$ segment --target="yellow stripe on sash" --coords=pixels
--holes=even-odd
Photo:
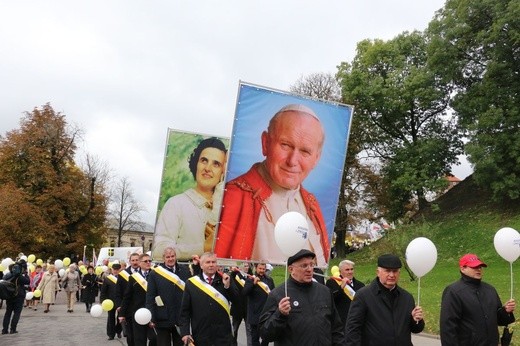
[[[154,267],[154,271],[161,276],[167,280],[173,283],[177,286],[182,290],[184,291],[185,285],[184,281],[180,279],[177,275],[171,272],[160,266],[159,266],[155,268]]]
[[[209,296],[222,306],[226,311],[228,315],[229,317],[230,315],[230,306],[228,300],[218,291],[215,288],[208,284],[202,281],[199,276],[194,276],[189,279],[192,283]]]
[[[128,272],[127,272],[124,270],[120,272],[119,275],[120,276],[126,281],[128,282],[129,280],[129,276]]]
[[[108,278],[112,283],[116,284],[117,282],[117,277],[115,277],[115,276],[111,274],[107,276],[107,280]]]
[[[261,289],[262,287],[262,291],[263,289],[267,295],[268,294],[270,293],[270,289],[268,285],[265,283],[261,281],[258,281],[257,284]]]
[[[235,279],[243,288],[245,284],[245,280],[240,277],[239,275],[235,275]]]
[[[345,293],[349,298],[351,300],[353,300],[356,292],[355,292],[353,288],[347,284],[343,289]]]
[[[132,274],[132,276],[138,284],[142,287],[144,291],[147,291],[147,282],[141,274],[137,272],[136,272]]]

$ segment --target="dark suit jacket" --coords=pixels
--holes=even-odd
[[[181,336],[192,335],[194,340],[195,345],[200,345],[209,346],[214,345],[229,346],[232,342],[232,333],[230,317],[221,305],[200,289],[192,282],[188,280],[184,291],[179,322],[181,330]],[[235,286],[231,284],[229,289],[225,289],[220,275],[217,273],[212,283],[213,287],[222,294],[232,303],[238,295]],[[199,277],[203,280],[202,272]]]
[[[257,325],[259,322],[260,315],[267,299],[268,295],[262,288],[257,285],[254,285],[254,279],[247,279],[242,293],[247,299],[247,316],[246,320],[248,324]],[[265,275],[259,279],[266,284],[271,290],[275,287],[273,279]]]
[[[158,328],[170,328],[174,325],[178,325],[183,293],[184,291],[175,284],[154,271],[148,276],[148,287],[146,295],[146,308],[150,310],[152,314],[152,322],[154,322]],[[175,269],[175,273],[182,281],[186,282],[191,275],[187,267],[176,264]],[[157,306],[155,297],[160,296],[164,306]],[[171,271],[163,264],[159,265],[166,270]]]
[[[145,307],[146,299],[146,292],[141,286],[134,278],[133,276],[130,276],[129,280],[124,293],[123,298],[121,305],[121,309],[120,314],[126,317],[128,316],[132,318],[137,310],[141,308]]]
[[[121,277],[117,276],[117,281],[118,282],[114,283],[110,280],[106,276],[101,287],[100,294],[100,300],[102,303],[105,299],[109,299],[113,301],[114,305],[114,309],[118,307],[117,303],[117,285],[120,280],[125,280]]]
[[[335,304],[343,324],[345,324],[347,317],[349,309],[350,309],[351,301],[344,291],[340,286],[340,282],[339,282],[332,278],[329,278],[326,283],[326,285],[331,291],[333,295]],[[365,286],[362,282],[354,278],[353,279],[353,289],[357,292],[361,288]]]

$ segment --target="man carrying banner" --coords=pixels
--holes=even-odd
[[[137,310],[145,307],[147,286],[147,278],[150,272],[152,260],[148,254],[141,254],[139,257],[139,271],[135,272],[130,276],[123,298],[120,312],[122,316],[118,317],[120,321],[126,321],[127,316],[132,318],[132,333],[127,334],[128,345],[143,346],[147,345],[147,338],[149,327],[148,325],[141,325],[135,321],[134,316]]]
[[[205,345],[228,346],[232,344],[232,333],[230,319],[230,301],[235,300],[238,294],[235,287],[231,285],[230,276],[225,273],[221,274],[217,272],[217,262],[215,254],[211,253],[204,253],[200,258],[200,264],[202,272],[199,275],[191,277],[186,283],[182,303],[180,319],[180,326],[183,343],[188,344],[191,340],[197,345]]]
[[[119,273],[121,270],[121,265],[117,263],[112,264],[111,273],[105,277],[100,291],[100,302],[102,302],[106,299],[110,299],[114,303],[114,307],[108,312],[107,323],[107,330],[108,340],[113,340],[116,335],[120,338],[122,329],[120,324],[116,317],[116,310],[119,305],[116,304],[117,300],[117,282],[119,279]]]
[[[266,275],[266,263],[255,263],[255,271],[256,275],[246,279],[242,294],[247,297],[247,311],[246,326],[248,345],[257,346],[267,346],[268,342],[264,340],[260,343],[259,324],[259,318],[269,293],[275,287],[273,279]]]
[[[247,298],[242,294],[245,283],[245,279],[249,276],[253,274],[249,262],[243,262],[241,268],[237,267],[232,267],[230,272],[231,282],[232,285],[236,286],[238,294],[238,296],[232,304],[230,313],[232,317],[233,341],[233,345],[237,346],[238,334],[239,328],[242,320],[246,320],[247,314]]]
[[[156,329],[157,333],[157,345],[167,345],[182,346],[183,344],[176,327],[179,323],[178,322],[184,289],[186,280],[191,276],[187,268],[178,264],[176,258],[176,250],[172,247],[166,247],[163,253],[163,263],[153,269],[148,278],[148,286],[146,296],[146,308],[150,310],[152,314],[150,326]]]
[[[356,291],[365,286],[365,284],[354,278],[354,267],[355,263],[349,260],[343,260],[338,264],[340,275],[339,277],[332,277],[327,280],[326,285],[331,291],[334,297],[335,304],[343,324],[345,325],[351,302],[354,298]]]
[[[119,276],[120,280],[117,281],[115,306],[117,306],[118,320],[120,321],[124,335],[127,337],[128,346],[133,346],[133,341],[132,336],[133,334],[132,329],[133,319],[133,315],[124,315],[121,311],[121,307],[125,291],[129,281],[131,275],[136,272],[139,272],[140,264],[139,260],[140,256],[138,253],[133,253],[129,255],[130,266],[120,271]]]
[[[226,184],[222,210],[215,250],[218,257],[261,261],[267,259],[274,263],[281,263],[285,261],[285,257],[277,246],[274,237],[274,227],[278,219],[287,212],[296,211],[307,217],[309,225],[309,240],[305,248],[316,252],[318,267],[327,266],[330,250],[328,235],[322,213],[317,198],[302,187],[303,181],[316,166],[320,158],[325,136],[324,129],[319,119],[312,109],[300,104],[290,104],[279,110],[270,120],[267,131],[261,134],[262,152],[266,160],[254,164],[249,171]]]

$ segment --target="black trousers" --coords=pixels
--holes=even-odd
[[[11,331],[16,331],[17,327],[23,307],[25,298],[25,294],[24,296],[17,296],[14,298],[6,301],[6,309],[3,320],[3,331],[6,332],[9,330],[9,323]],[[12,320],[11,318],[12,315]]]
[[[154,330],[147,325],[142,325],[138,324],[135,320],[132,321],[133,343],[134,346],[156,346],[157,339]],[[149,344],[148,342],[149,339]]]
[[[233,345],[237,345],[237,343],[238,331],[241,323],[244,318],[244,316],[240,314],[241,315],[236,316],[232,316],[232,320],[233,338]]]
[[[174,326],[170,328],[157,328],[156,326],[157,336],[157,346],[182,346],[184,345],[180,336],[175,326]]]
[[[107,334],[110,338],[114,338],[116,334],[117,333],[121,333],[122,329],[121,325],[116,318],[116,314],[115,309],[111,309],[113,310],[108,311],[107,324]]]
[[[268,346],[269,343],[267,341],[263,341],[263,339],[260,343],[259,325],[257,324],[246,324],[247,338],[248,346]]]

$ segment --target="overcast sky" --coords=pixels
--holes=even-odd
[[[343,61],[351,61],[355,54],[356,43],[365,38],[389,39],[406,30],[423,30],[444,1],[393,0],[347,1],[268,0],[258,1],[133,1],[91,1],[79,3],[71,1],[41,1],[1,1],[0,9],[0,131],[2,135],[18,126],[22,113],[49,102],[53,108],[66,114],[68,121],[82,127],[85,133],[81,149],[107,162],[116,174],[130,178],[136,197],[147,209],[143,219],[151,224],[155,221],[167,128],[230,137],[239,80],[286,91],[300,76],[318,72],[336,72],[336,66]],[[453,169],[456,175],[463,178],[470,173],[467,165]]]

